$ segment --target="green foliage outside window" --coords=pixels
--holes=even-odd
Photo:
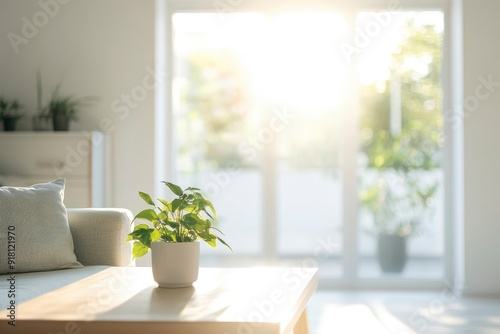
[[[184,76],[186,80],[182,82],[181,97],[184,117],[179,118],[180,136],[184,136],[184,140],[178,141],[183,144],[180,153],[191,152],[192,171],[207,168],[225,168],[230,161],[239,161],[237,149],[239,143],[243,141],[247,132],[245,124],[248,120],[250,106],[246,79],[240,65],[230,52],[201,51],[192,53],[186,60],[186,72]],[[194,147],[198,148],[199,152],[193,152]],[[208,162],[210,166],[203,166]]]
[[[442,133],[442,109],[441,69],[442,61],[442,34],[431,25],[419,25],[410,20],[405,30],[406,37],[392,56],[391,77],[399,77],[401,99],[401,128],[399,133],[391,133],[390,125],[390,102],[391,94],[389,81],[385,82],[381,92],[380,85],[364,87],[363,93],[363,107],[361,121],[362,132],[367,134],[362,149],[366,159],[366,169],[375,173],[375,177],[368,182],[362,180],[362,189],[360,193],[360,204],[373,214],[376,231],[380,233],[403,235],[414,234],[432,212],[433,197],[438,189],[439,182],[431,177],[432,173],[441,167]]]

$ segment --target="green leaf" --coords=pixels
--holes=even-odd
[[[158,217],[156,213],[153,209],[146,209],[137,214],[134,219],[144,219],[148,221],[152,222],[157,219],[158,219]]]
[[[186,204],[184,200],[180,199],[174,199],[172,202],[172,212],[174,212],[178,210],[180,211],[184,209],[186,206]],[[185,204],[183,207],[183,203]]]
[[[157,200],[170,210],[171,210],[171,203],[164,199],[158,198],[157,199]]]
[[[144,245],[144,246],[149,247],[151,246],[151,242],[159,240],[161,237],[161,232],[155,228],[151,228],[145,224],[140,224],[135,227],[134,231],[127,236],[126,241],[136,240]]]
[[[144,224],[139,224],[141,225],[137,225],[134,229],[133,232],[129,233],[126,238],[125,241],[126,242],[134,240],[139,240],[141,239],[143,234],[149,234],[149,230],[150,228],[148,225]]]
[[[154,206],[155,206],[155,204],[149,194],[143,192],[139,192],[140,197],[148,204]]]
[[[145,229],[146,229],[146,230],[150,228],[150,226],[146,224],[139,224],[134,227],[134,232],[138,230]]]
[[[211,229],[213,229],[217,231],[223,235],[225,235],[221,230],[213,226],[211,226]]]
[[[210,200],[206,199],[205,198],[206,203],[210,208],[213,213],[214,216],[218,215],[217,214],[215,208],[213,204]]]
[[[186,211],[190,213],[198,214],[199,212],[198,206],[191,204],[187,205],[184,209]]]
[[[210,225],[207,221],[201,218],[195,214],[190,213],[185,215],[184,215],[183,219],[184,218],[182,222],[184,223],[183,225],[198,232],[204,231],[209,229]]]
[[[168,226],[174,229],[178,228],[179,224],[178,222],[167,220],[163,220],[162,223],[163,224]]]
[[[155,232],[155,229],[149,229],[147,230],[141,230],[137,231],[138,233],[137,238],[141,243],[147,247],[150,247],[151,243],[151,235],[154,230]]]
[[[162,183],[165,183],[175,195],[180,196],[184,195],[182,189],[178,186],[172,183],[163,181],[165,182]]]
[[[149,251],[149,248],[142,244],[142,243],[138,241],[133,244],[132,253],[133,257],[136,258],[142,257],[144,255]]]
[[[151,242],[157,241],[161,239],[161,232],[156,229],[153,230],[155,231],[152,231],[150,235],[151,237]]]
[[[216,243],[217,237],[215,235],[211,234],[210,235],[210,236],[206,238],[204,238],[204,241],[213,248],[216,248]]]
[[[157,214],[158,215],[158,219],[164,221],[162,220],[167,220],[168,218],[168,212],[164,211],[162,211]]]
[[[162,235],[161,239],[167,242],[176,242],[175,235],[171,234],[165,234],[163,235]]]
[[[217,239],[223,244],[231,250],[231,252],[233,252],[232,248],[221,238],[217,236]]]

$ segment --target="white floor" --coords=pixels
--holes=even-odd
[[[380,292],[363,291],[351,292],[334,292],[319,290],[310,302],[308,309],[311,334],[422,334],[426,333],[435,334],[445,333],[462,334],[500,334],[500,299],[460,297],[450,292],[441,291],[431,292]]]

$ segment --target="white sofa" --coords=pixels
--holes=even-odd
[[[74,251],[78,261],[84,266],[80,268],[38,272],[16,273],[16,305],[94,274],[111,266],[133,266],[131,255],[131,244],[123,241],[132,229],[131,223],[133,216],[129,210],[113,208],[102,209],[94,208],[85,209],[68,209],[68,219],[74,244]],[[0,309],[5,310],[8,302],[9,275],[0,275]]]

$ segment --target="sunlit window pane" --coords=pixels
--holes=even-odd
[[[337,46],[347,35],[346,21],[338,14],[291,14],[269,15],[251,13],[227,14],[222,21],[218,14],[175,14],[173,18],[174,36],[175,73],[173,87],[176,139],[176,174],[181,184],[196,184],[212,198],[219,210],[221,227],[235,244],[233,258],[243,257],[257,261],[300,261],[305,258],[315,260],[314,255],[321,253],[323,259],[330,258],[329,262],[322,263],[329,275],[340,275],[342,219],[340,132],[345,95],[344,84],[347,71],[342,52]],[[277,236],[273,241],[265,237],[270,233]],[[205,258],[215,254],[206,251]]]
[[[391,27],[369,42],[375,46],[363,51],[358,64],[358,71],[361,84],[361,105],[360,136],[362,145],[360,156],[360,190],[359,235],[360,273],[362,277],[377,277],[381,275],[397,275],[408,278],[443,278],[444,238],[444,182],[442,162],[442,89],[441,76],[442,60],[443,16],[441,12],[403,12],[391,16]],[[385,13],[359,13],[357,27],[360,32],[379,16]]]
[[[173,92],[175,120],[176,154],[175,172],[180,184],[198,186],[209,196],[218,210],[219,226],[225,233],[237,256],[254,256],[262,254],[262,176],[259,167],[258,155],[245,149],[258,126],[258,117],[255,113],[255,104],[252,95],[252,74],[248,65],[251,58],[247,51],[256,43],[252,28],[258,26],[263,16],[256,14],[239,14],[227,15],[223,21],[217,14],[175,14],[173,18],[174,36],[174,71]],[[221,251],[202,248],[205,258],[229,255]]]
[[[357,267],[360,279],[387,278],[442,278],[444,265],[444,183],[442,141],[442,83],[443,13],[435,11],[414,12],[361,12],[354,23],[338,13],[224,13],[178,13],[173,15],[173,77],[172,81],[174,148],[174,174],[179,184],[198,186],[211,198],[218,209],[220,227],[235,251],[203,249],[202,264],[220,266],[258,264],[299,265],[319,265],[321,279],[344,278],[343,259],[360,259],[350,267]],[[392,243],[406,245],[406,261],[400,269],[378,260],[384,251],[396,258],[405,252],[390,249]],[[357,172],[358,188],[351,191],[357,198],[344,199],[346,175],[353,175],[350,182],[354,189],[354,171],[346,169],[346,160],[359,165]],[[358,204],[358,220],[345,218],[345,203]],[[345,250],[357,247],[357,254],[345,254]]]

